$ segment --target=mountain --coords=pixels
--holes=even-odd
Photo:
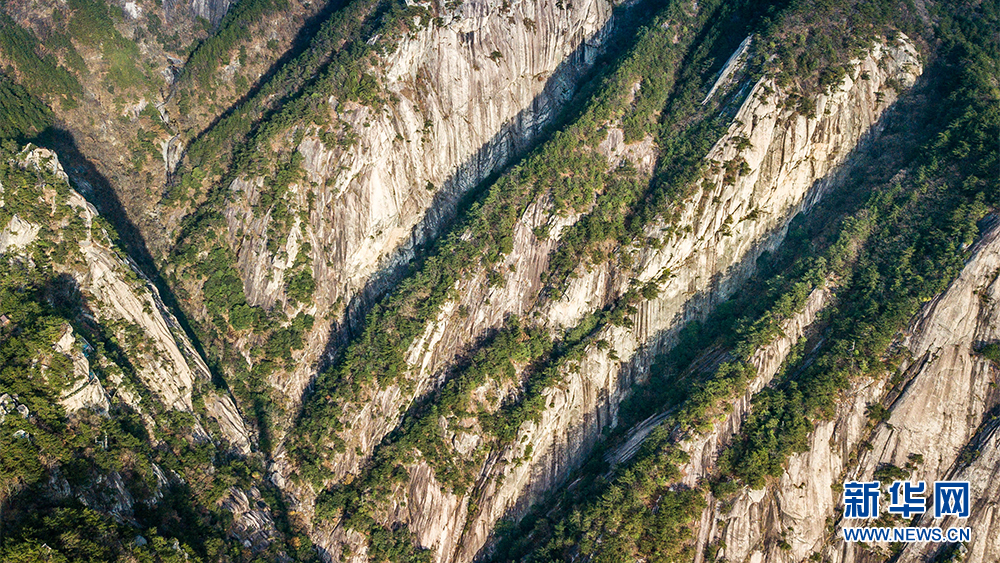
[[[0,6],[0,557],[4,561],[434,561],[796,561],[996,561],[1000,332],[994,304],[1000,261],[1000,108],[998,10],[994,3],[971,1],[739,0],[526,1],[264,0],[221,1],[13,0]],[[969,542],[845,542],[844,485],[850,481],[969,481],[969,518],[883,515],[872,526],[969,526]]]

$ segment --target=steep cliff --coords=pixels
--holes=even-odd
[[[164,306],[156,290],[114,245],[104,228],[95,222],[97,211],[71,188],[64,202],[82,221],[87,236],[78,242],[82,263],[70,273],[88,304],[89,313],[97,323],[120,327],[119,339],[139,344],[138,350],[129,350],[129,358],[142,382],[167,409],[193,412],[192,395],[197,382],[203,384],[211,380],[210,372],[172,315]],[[250,452],[250,437],[229,396],[210,391],[203,399],[227,441],[246,454]],[[6,240],[4,251],[9,257],[35,241],[42,225],[25,222],[15,215],[0,237]],[[68,179],[55,154],[45,149],[34,148],[22,155],[26,165],[47,168],[55,178],[65,184]],[[100,382],[91,374],[85,356],[77,355],[74,359],[74,373],[83,387],[100,386]],[[57,344],[65,354],[74,350],[75,339],[70,328]],[[123,396],[140,413],[144,411],[140,396]],[[54,209],[61,203],[53,190],[48,196]],[[207,437],[204,429],[198,427],[195,431]],[[71,391],[64,404],[76,393]],[[99,403],[106,405],[106,398]]]
[[[705,158],[723,163],[738,158],[736,138],[749,138],[754,148],[742,153],[751,171],[728,186],[720,170],[686,207],[682,222],[695,227],[660,250],[646,249],[637,256],[636,277],[644,284],[665,271],[671,272],[656,298],[638,304],[631,327],[608,327],[594,337],[607,343],[606,352],[592,347],[577,366],[567,367],[559,384],[542,392],[546,407],[537,422],[521,427],[517,445],[491,459],[479,479],[478,514],[470,514],[464,529],[433,522],[421,527],[421,514],[428,514],[428,506],[415,500],[433,498],[433,482],[410,491],[406,498],[408,510],[401,512],[417,520],[409,525],[424,545],[449,546],[456,543],[449,535],[461,533],[466,547],[456,552],[455,560],[468,560],[480,549],[498,518],[536,502],[578,466],[604,428],[617,425],[617,411],[629,388],[643,377],[654,354],[670,343],[682,322],[700,316],[699,309],[708,309],[727,298],[749,274],[758,254],[779,244],[788,220],[823,195],[824,178],[849,154],[887,106],[876,103],[876,95],[890,78],[910,85],[921,68],[911,46],[884,53],[880,46],[858,66],[857,75],[868,71],[870,81],[848,80],[833,95],[819,97],[820,118],[812,119],[777,109],[783,101],[779,91],[769,97],[759,95],[774,86],[761,81],[753,89],[735,119],[735,124]],[[625,289],[620,273],[604,266],[572,279],[564,297],[548,305],[548,322],[556,326],[574,325],[583,315],[603,307]],[[473,319],[503,319],[505,313],[522,313],[526,298],[492,290],[484,300],[472,288],[484,282],[475,279],[459,292]],[[455,327],[453,336],[446,321],[427,331],[435,338],[414,344],[412,365],[432,365],[420,358],[441,357],[437,342],[459,343],[486,328]],[[535,270],[527,264],[544,263],[550,251],[545,245],[518,245],[506,258],[517,272]],[[538,287],[538,283],[516,281],[507,283],[510,292]],[[535,214],[529,213],[524,231],[530,232]],[[437,522],[451,522],[455,517],[441,517]],[[441,514],[445,509],[437,507],[429,512]],[[450,511],[460,513],[461,503]]]
[[[586,214],[560,214],[548,193],[523,205],[524,212],[513,222],[510,248],[499,263],[502,283],[491,283],[492,272],[478,272],[456,282],[456,297],[444,301],[434,319],[415,338],[405,354],[411,387],[388,386],[376,392],[363,408],[349,410],[341,436],[347,451],[329,466],[338,480],[364,462],[362,455],[388,433],[415,393],[451,377],[448,367],[462,361],[457,356],[477,346],[476,337],[501,328],[509,315],[533,311],[531,323],[556,329],[573,326],[623,298],[640,283],[659,286],[650,299],[640,299],[624,326],[599,328],[589,336],[596,345],[567,365],[555,364],[558,385],[531,390],[543,406],[533,421],[513,429],[513,445],[490,446],[490,440],[475,437],[485,430],[483,419],[444,416],[440,423],[456,454],[472,464],[473,490],[462,488],[463,495],[434,477],[437,462],[407,465],[411,478],[391,489],[394,501],[381,503],[389,519],[406,523],[420,545],[433,548],[439,560],[469,560],[481,549],[498,518],[522,511],[564,480],[592,448],[603,428],[617,425],[617,410],[629,387],[640,380],[653,355],[672,339],[684,318],[698,317],[697,307],[708,308],[726,298],[750,273],[756,256],[779,243],[788,219],[823,196],[826,176],[850,153],[893,98],[884,84],[909,85],[921,71],[914,49],[905,42],[888,50],[878,44],[864,60],[857,61],[843,83],[818,99],[816,117],[783,108],[787,97],[774,83],[761,80],[749,90],[729,129],[704,158],[718,165],[708,171],[678,215],[681,223],[693,226],[675,234],[668,245],[634,250],[633,266],[625,271],[600,264],[574,274],[559,297],[542,297],[543,276],[563,233]],[[624,147],[622,131],[610,120],[599,142],[602,156],[616,166],[624,154],[648,179],[655,150],[648,139]],[[470,392],[484,397],[488,413],[511,401],[520,401],[517,389],[500,380]],[[668,229],[672,224],[655,222],[646,229],[647,237]],[[733,178],[726,163],[739,160],[745,163]],[[335,531],[332,541],[353,543],[351,536]],[[742,85],[738,80],[726,88],[737,93]],[[331,557],[340,551],[334,542]],[[538,236],[544,226],[549,235]]]
[[[468,562],[473,561],[991,561],[1000,557],[994,536],[998,344],[995,314],[1000,253],[995,177],[997,113],[995,7],[977,2],[638,0],[634,2],[186,0],[120,2],[11,2],[0,8],[0,543],[3,560]],[[911,525],[970,525],[974,537],[966,545],[844,543],[840,485],[848,479],[967,479],[976,500],[969,521],[918,516]]]
[[[828,561],[878,560],[890,553],[888,545],[862,546],[844,543],[839,526],[854,525],[839,517],[840,485],[849,480],[875,479],[890,466],[903,469],[912,482],[968,478],[974,485],[977,502],[968,521],[935,521],[933,525],[969,525],[975,532],[966,561],[992,561],[999,555],[988,531],[994,526],[988,474],[981,474],[996,446],[992,418],[986,415],[998,404],[995,388],[996,370],[991,361],[976,355],[975,346],[995,340],[992,302],[997,268],[997,229],[992,227],[974,249],[971,260],[947,290],[925,306],[909,328],[902,344],[910,357],[899,366],[898,376],[890,381],[884,378],[860,380],[844,397],[835,417],[817,425],[810,436],[807,451],[791,456],[781,477],[765,489],[743,491],[734,499],[718,503],[703,516],[702,546],[714,541],[726,547],[716,555],[731,560],[766,561],[799,561],[817,552]],[[924,561],[933,558],[943,546],[932,544],[913,544],[902,548],[899,561]],[[884,404],[890,413],[883,419],[870,419],[872,405]],[[688,479],[707,474],[695,465]],[[738,408],[733,414],[737,421],[745,415]]]
[[[230,185],[223,213],[226,219],[225,241],[233,248],[249,305],[270,309],[280,302],[291,316],[303,309],[321,320],[308,335],[294,371],[271,382],[295,401],[310,382],[341,316],[363,314],[369,303],[395,282],[420,247],[427,245],[452,218],[463,195],[525,150],[572,94],[580,77],[589,69],[609,32],[612,5],[603,1],[561,4],[556,2],[499,4],[487,2],[469,2],[408,36],[386,57],[380,72],[390,104],[375,108],[332,97],[317,109],[312,121],[331,125],[295,124],[295,150],[301,164],[301,176],[275,204],[267,177],[239,177]],[[314,281],[315,291],[304,297],[285,289],[305,272]],[[327,138],[347,135],[351,141],[332,143]]]
[[[106,553],[145,553],[146,538],[134,545],[122,544],[116,525],[160,526],[155,542],[167,542],[163,537],[183,538],[182,554],[198,554],[205,547],[157,518],[171,518],[171,510],[150,513],[150,507],[181,489],[211,487],[224,507],[261,495],[242,478],[233,479],[226,458],[249,458],[257,443],[226,389],[215,388],[208,367],[148,280],[117,245],[113,229],[78,192],[69,187],[67,176],[53,152],[30,146],[17,154],[6,153],[0,182],[0,219],[6,224],[0,234],[3,279],[0,345],[3,351],[2,374],[5,461],[3,505],[6,526],[13,532],[4,557],[26,557],[25,544],[13,540],[23,534],[24,513],[43,515],[51,504],[72,515],[74,503],[99,513],[84,513],[80,517],[101,519],[100,513],[110,514],[112,521],[101,521]],[[232,537],[259,553],[280,537],[265,503],[254,509],[227,509],[233,513]],[[36,467],[33,456],[46,460],[44,468]],[[20,425],[9,414],[22,414]],[[67,531],[77,525],[68,517]]]
[[[651,390],[643,396],[665,401],[665,407],[610,442],[620,445],[601,457],[613,466],[603,475],[593,460],[558,497],[506,538],[493,558],[623,556],[637,551],[707,561],[912,561],[993,560],[997,555],[989,531],[993,525],[988,471],[976,461],[994,448],[995,369],[991,362],[993,331],[991,288],[994,281],[995,221],[978,202],[992,198],[987,184],[966,174],[996,160],[994,148],[978,143],[963,168],[939,168],[936,158],[961,126],[994,127],[995,117],[971,126],[966,108],[938,117],[928,97],[947,64],[939,59],[929,84],[919,88],[893,116],[888,135],[874,135],[828,183],[834,198],[798,220],[793,235],[746,286],[748,295],[738,295],[708,319],[723,332],[695,327],[680,339],[694,351],[676,347],[651,368],[676,389],[660,395]],[[871,545],[843,542],[842,526],[906,525],[900,517],[884,517],[874,524],[842,519],[841,486],[853,479],[933,481],[969,477],[976,500],[971,518],[934,521],[928,513],[913,519],[911,525],[971,526],[974,536],[967,544],[927,543]],[[968,101],[980,59],[952,75],[951,99]],[[912,135],[913,122],[928,124],[927,136]],[[965,182],[978,187],[960,196],[953,189]],[[745,308],[732,325],[728,306]],[[911,134],[910,148],[900,142],[900,130]],[[760,301],[773,304],[774,309],[755,309]],[[944,62],[957,51],[943,51]],[[825,314],[814,315],[825,301]]]

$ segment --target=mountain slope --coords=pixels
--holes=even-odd
[[[996,7],[986,3],[768,1],[510,2],[128,2],[73,0],[67,4],[9,2],[0,13],[0,186],[0,351],[0,438],[3,444],[0,550],[5,560],[400,561],[907,561],[996,559],[989,480],[995,448],[994,258],[997,160]],[[970,477],[977,496],[970,544],[844,544],[837,486],[847,479]]]
[[[287,550],[267,508],[230,509],[240,499],[261,497],[252,473],[260,471],[260,458],[251,454],[254,440],[228,393],[213,384],[211,373],[160,299],[156,289],[121,251],[112,228],[67,182],[66,175],[52,151],[29,147],[19,153],[3,153],[0,252],[2,263],[2,355],[3,483],[4,561],[50,560],[55,561],[155,560],[212,559],[252,542],[257,551],[276,553]]]

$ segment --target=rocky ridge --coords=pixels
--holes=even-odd
[[[384,74],[389,93],[399,101],[379,111],[356,103],[327,100],[333,129],[344,128],[357,137],[349,150],[323,142],[324,128],[307,128],[296,149],[302,157],[303,180],[290,186],[295,219],[275,252],[268,251],[269,216],[255,215],[262,178],[237,178],[232,184],[226,210],[228,241],[235,250],[249,303],[269,307],[282,297],[288,271],[306,242],[317,287],[313,304],[305,309],[319,318],[336,319],[382,292],[414,256],[416,249],[430,241],[454,214],[462,195],[523,152],[573,93],[577,81],[590,68],[610,31],[613,4],[604,1],[513,3],[467,2],[436,25],[430,25],[404,41],[387,58]],[[310,382],[330,338],[331,322],[318,322],[307,339],[306,349],[294,373],[274,384],[295,401]]]
[[[904,380],[896,387],[883,378],[857,381],[845,395],[833,419],[819,422],[809,438],[809,451],[791,456],[783,476],[764,489],[742,491],[733,501],[714,500],[703,515],[699,549],[701,554],[711,542],[726,546],[716,556],[745,561],[800,561],[818,553],[826,560],[839,562],[879,560],[889,552],[889,545],[862,546],[843,542],[841,526],[852,525],[837,512],[841,501],[837,486],[848,480],[873,480],[875,472],[890,465],[905,469],[911,481],[967,479],[974,484],[973,499],[980,499],[966,522],[950,517],[934,522],[930,511],[911,525],[970,526],[973,530],[972,549],[963,561],[993,561],[1000,553],[989,532],[996,526],[989,476],[995,469],[990,464],[997,445],[995,417],[988,414],[1000,401],[995,389],[997,369],[990,361],[975,355],[977,343],[993,340],[996,323],[991,296],[995,290],[1000,231],[994,227],[982,238],[967,266],[947,290],[926,305],[911,325],[904,343],[912,357],[899,368]],[[927,561],[947,546],[915,543],[903,547],[899,561]],[[891,411],[886,421],[871,424],[867,406],[882,403]],[[714,457],[707,455],[703,468],[687,474],[692,483],[707,474]],[[715,429],[719,431],[734,424],[731,416]]]
[[[721,164],[742,157],[750,169],[730,184],[721,165],[709,179],[713,187],[696,194],[684,209],[683,223],[694,227],[660,249],[640,249],[636,270],[642,283],[669,271],[671,275],[656,298],[640,304],[632,317],[634,328],[610,327],[599,336],[610,344],[609,350],[590,349],[578,368],[566,371],[562,384],[544,391],[547,406],[539,422],[523,425],[514,447],[488,459],[477,481],[476,511],[469,512],[470,498],[444,493],[427,464],[413,465],[409,482],[394,499],[390,519],[405,522],[423,547],[434,548],[437,561],[469,561],[480,551],[498,519],[521,512],[561,482],[591,449],[604,427],[617,425],[617,409],[631,385],[641,380],[656,352],[669,344],[682,321],[698,317],[731,294],[751,272],[757,255],[780,244],[788,219],[817,201],[843,161],[872,128],[896,94],[885,86],[889,80],[911,86],[922,69],[914,48],[905,41],[890,47],[877,45],[840,86],[818,99],[816,117],[803,116],[783,107],[781,90],[763,79],[754,86],[728,132],[705,158]],[[469,337],[497,326],[507,316],[537,308],[538,277],[545,268],[551,247],[533,234],[533,229],[551,220],[544,201],[531,204],[514,230],[514,249],[503,259],[511,273],[503,286],[490,288],[483,275],[458,284],[460,298],[444,306],[437,319],[411,347],[407,361],[427,385],[471,341]],[[626,288],[628,283],[607,267],[597,267],[573,280],[563,297],[543,303],[543,322],[555,327],[572,325],[588,312],[604,306]],[[384,390],[352,421],[352,433],[364,449],[386,431],[365,421],[376,412],[394,413],[403,398],[395,387]],[[639,165],[649,150],[609,145],[610,158],[629,152]],[[575,221],[576,216],[555,218],[550,237],[557,240],[561,228]],[[337,542],[348,539],[339,533],[318,543],[329,546],[330,557],[338,556]],[[739,137],[750,139],[750,149],[737,149]],[[337,465],[346,472],[356,461]],[[527,462],[513,463],[524,455]]]
[[[209,370],[172,315],[160,300],[156,289],[121,251],[114,247],[109,235],[97,224],[98,212],[80,194],[70,188],[66,203],[82,218],[86,227],[85,236],[78,241],[83,267],[68,269],[78,287],[90,300],[90,314],[96,322],[122,325],[124,333],[130,331],[141,335],[142,344],[130,358],[137,368],[142,381],[167,408],[193,412],[192,393],[196,380],[203,382],[212,380]],[[100,382],[90,369],[85,350],[90,347],[89,343],[74,336],[69,328],[57,344],[58,351],[71,355],[77,380],[61,401],[67,409],[92,408],[107,410],[107,397]],[[211,391],[205,399],[207,408],[222,430],[223,437],[239,450],[249,454],[251,446],[251,436],[231,399],[226,395]],[[0,235],[7,256],[23,250],[33,243],[41,227],[14,216]],[[22,155],[26,166],[45,167],[64,183],[69,181],[54,153],[46,149],[28,148]],[[139,412],[155,410],[155,406],[145,404],[139,395],[122,392],[122,396]],[[53,191],[46,196],[54,209],[56,196]],[[152,427],[156,424],[148,411],[145,418]],[[199,432],[207,439],[208,433],[202,428]]]

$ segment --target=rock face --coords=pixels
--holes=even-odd
[[[565,478],[595,442],[603,427],[617,424],[617,409],[628,388],[647,371],[654,353],[671,342],[680,321],[695,318],[726,297],[751,273],[757,255],[781,242],[788,219],[820,198],[831,175],[878,119],[888,104],[877,100],[885,80],[896,79],[910,86],[922,69],[913,47],[907,44],[892,48],[876,47],[848,80],[832,93],[819,99],[815,119],[780,109],[781,94],[774,84],[757,83],[729,131],[706,158],[723,163],[742,156],[751,171],[727,186],[721,171],[713,178],[715,187],[696,195],[685,211],[681,223],[693,225],[693,230],[659,250],[648,249],[640,252],[639,281],[649,281],[668,268],[673,275],[656,298],[638,306],[633,328],[613,327],[601,336],[611,344],[609,351],[593,350],[574,373],[567,373],[561,386],[545,391],[548,406],[537,425],[530,423],[521,429],[535,453],[531,462],[517,467],[505,466],[502,484],[488,487],[478,518],[468,527],[469,557],[481,545],[494,522],[512,509],[521,510]],[[598,268],[573,280],[563,299],[550,305],[548,320],[557,325],[571,325],[587,311],[601,307],[627,284],[608,269]],[[734,139],[748,137],[753,146],[740,156]],[[522,454],[520,446],[507,454],[510,460]],[[859,80],[862,71],[868,71],[872,80]],[[762,96],[768,86],[776,93]],[[706,206],[701,199],[717,202]]]
[[[209,21],[213,26],[218,24],[226,14],[231,4],[230,0],[163,0],[162,5],[164,14],[169,22],[180,14],[189,11],[196,16]]]
[[[957,521],[951,517],[944,519],[940,526],[968,526],[972,528],[973,541],[964,560],[970,563],[986,563],[1000,558],[1000,519],[997,512],[996,499],[1000,498],[1000,442],[996,417],[992,416],[969,445],[975,446],[976,459],[964,467],[960,462],[947,474],[950,479],[959,481],[968,480],[971,485],[971,498],[982,500],[973,505],[971,517],[967,522]],[[918,548],[905,551],[902,560],[907,561],[919,561],[925,558],[928,554]]]
[[[469,511],[470,498],[444,493],[426,464],[412,466],[408,485],[393,500],[393,519],[406,523],[422,546],[434,549],[436,561],[470,561],[478,554],[499,518],[519,513],[563,481],[594,445],[603,427],[617,425],[618,409],[630,386],[643,377],[655,352],[670,344],[682,322],[698,317],[729,295],[749,276],[760,253],[779,245],[790,218],[819,200],[845,158],[862,141],[894,98],[880,95],[889,81],[912,85],[922,68],[914,48],[905,41],[894,47],[876,46],[841,85],[818,99],[816,116],[803,116],[783,107],[784,96],[778,86],[763,80],[754,85],[731,127],[706,158],[721,164],[685,206],[680,224],[694,226],[659,248],[639,249],[635,271],[623,274],[603,265],[577,274],[562,298],[553,301],[539,300],[540,274],[548,263],[551,244],[536,238],[531,230],[550,220],[550,202],[537,201],[529,206],[515,228],[513,249],[503,260],[511,273],[503,286],[490,287],[483,274],[458,284],[458,298],[447,305],[410,348],[407,362],[418,375],[418,389],[432,385],[446,366],[481,333],[499,326],[507,315],[541,310],[540,323],[555,328],[575,325],[586,314],[612,302],[627,289],[632,276],[645,283],[668,271],[672,274],[655,298],[641,303],[632,318],[633,328],[607,327],[599,337],[611,345],[607,350],[592,347],[576,369],[566,371],[560,384],[543,392],[547,404],[538,421],[523,424],[514,446],[484,462],[477,485],[476,510]],[[351,451],[367,451],[385,435],[406,399],[395,386],[381,391],[351,424],[347,452],[336,470],[347,473],[361,461]],[[731,416],[729,425],[690,448],[695,455],[685,479],[697,480],[702,467],[711,464],[714,452],[736,429],[739,419]],[[612,164],[621,157],[633,160],[639,167],[656,152],[649,139],[624,147],[613,126],[602,148]],[[760,374],[754,388],[759,390],[774,373],[798,336],[788,336],[753,358]],[[799,335],[828,301],[828,291],[814,293],[806,309],[786,330]],[[337,531],[316,539],[335,560],[344,534]],[[724,163],[745,160],[749,171],[728,182]],[[556,217],[549,238],[557,239],[562,229],[580,217]],[[740,137],[748,139],[751,147],[738,149]],[[653,225],[649,234],[657,234],[663,225]],[[749,395],[737,406],[745,411]]]
[[[800,561],[819,550],[827,536],[827,516],[835,516],[834,511],[840,500],[832,487],[842,474],[852,449],[865,435],[867,421],[866,406],[877,399],[886,389],[882,382],[868,380],[859,383],[838,407],[836,420],[819,422],[810,437],[808,451],[791,457],[777,485],[757,490],[745,490],[728,504],[716,500],[700,520],[708,526],[699,539],[699,560],[710,543],[726,546],[718,555],[736,561]],[[784,550],[781,541],[791,546]]]
[[[818,424],[810,437],[808,452],[791,456],[784,474],[765,489],[743,492],[731,503],[714,502],[701,520],[710,530],[703,530],[698,545],[702,549],[712,542],[724,542],[725,548],[719,555],[731,561],[800,561],[818,552],[824,560],[839,562],[867,561],[888,552],[888,545],[875,545],[870,550],[842,541],[841,526],[856,524],[842,519],[841,497],[832,486],[851,480],[874,480],[874,472],[888,464],[909,469],[909,480],[930,483],[939,480],[968,480],[972,485],[973,508],[969,520],[933,519],[933,512],[926,513],[913,525],[968,526],[974,530],[970,550],[963,561],[985,562],[1000,559],[1000,545],[996,541],[997,418],[988,414],[1000,403],[996,389],[997,367],[973,352],[976,346],[997,339],[997,272],[1000,267],[1000,229],[992,228],[982,240],[965,268],[948,290],[926,305],[909,329],[905,344],[913,359],[900,367],[906,378],[902,391],[888,396],[886,380],[856,381],[840,404],[835,418]],[[898,561],[926,561],[933,558],[942,545],[915,543],[904,546]],[[872,428],[865,407],[880,402],[892,410],[888,419]],[[922,456],[915,463],[912,454]],[[784,550],[778,544],[788,542]]]
[[[269,217],[255,217],[251,207],[257,202],[260,179],[242,178],[232,182],[230,202],[225,214],[250,303],[271,306],[284,290],[286,270],[292,265],[302,243],[310,243],[313,274],[318,284],[315,299],[317,318],[332,310],[338,317],[347,305],[362,302],[381,291],[413,256],[415,248],[427,242],[453,215],[462,195],[524,150],[572,93],[579,77],[589,69],[608,32],[613,4],[603,0],[498,3],[476,0],[462,5],[436,25],[431,25],[400,43],[382,72],[387,90],[399,100],[380,112],[366,106],[329,99],[330,122],[356,135],[356,142],[348,148],[327,145],[320,139],[325,130],[310,128],[296,148],[303,158],[305,181],[291,186],[294,204],[304,215],[296,219],[275,253],[267,250]],[[329,339],[330,323],[316,323],[300,366],[288,380],[274,383],[296,400],[314,375],[314,365]]]
[[[230,0],[189,0],[189,7],[196,15],[209,21],[214,25],[218,24],[227,12],[231,4]]]
[[[918,525],[969,526],[973,528],[971,549],[964,561],[982,562],[1000,559],[1000,545],[996,540],[996,482],[989,477],[998,469],[995,462],[998,440],[995,408],[1000,405],[997,365],[976,353],[980,346],[1000,340],[1000,312],[996,304],[1000,294],[1000,230],[994,225],[978,244],[971,260],[948,290],[926,305],[909,330],[905,344],[914,359],[901,367],[908,378],[899,395],[886,397],[881,401],[891,409],[891,416],[866,438],[873,448],[861,453],[858,464],[848,469],[848,476],[867,479],[886,463],[901,467],[915,465],[908,480],[931,482],[939,480],[969,480],[973,488],[971,498],[977,500],[967,521],[951,517],[935,520],[932,512],[922,515]],[[911,544],[903,550],[900,561],[922,561],[934,555],[933,545]],[[836,542],[829,551],[842,550],[842,560],[849,560],[853,554],[847,546]],[[919,463],[911,463],[912,454],[920,455]]]
[[[75,381],[62,395],[60,402],[68,412],[88,408],[102,414],[107,414],[110,404],[110,398],[98,378],[90,369],[90,364],[86,355],[90,345],[83,339],[79,339],[74,336],[71,326],[67,328],[63,336],[56,344],[55,351],[72,357]]]
[[[265,547],[273,541],[277,535],[274,522],[262,499],[259,491],[255,487],[247,492],[233,487],[229,492],[228,497],[221,502],[222,506],[233,515],[233,523],[230,527],[230,533],[242,540],[244,547],[253,549],[257,551]]]
[[[193,412],[192,393],[197,380],[211,381],[211,373],[181,329],[177,321],[162,303],[155,287],[120,253],[95,237],[90,237],[79,242],[88,270],[79,281],[82,289],[94,298],[98,307],[95,314],[100,321],[120,321],[134,328],[143,338],[142,352],[134,359],[143,382],[167,408]],[[250,437],[230,398],[215,397],[215,393],[210,391],[209,403],[226,406],[217,409],[217,419],[227,440],[241,451],[250,452]],[[71,205],[80,209],[89,224],[97,215],[96,211],[77,194],[73,193],[70,200]],[[136,403],[135,407],[141,411],[143,406]]]
[[[14,250],[22,249],[33,241],[37,235],[40,227],[23,220],[15,215],[0,234],[0,255],[9,249]]]
[[[84,236],[77,240],[83,267],[69,268],[68,273],[87,300],[89,311],[98,322],[121,326],[119,339],[136,344],[128,352],[142,382],[166,408],[194,412],[192,393],[197,382],[211,382],[211,373],[174,317],[162,302],[155,287],[113,243],[109,235],[98,223],[96,209],[74,190],[70,189],[65,203],[84,220]],[[90,408],[106,413],[109,403],[101,382],[91,371],[86,355],[87,342],[78,342],[69,328],[56,346],[56,351],[69,355],[73,362],[73,372],[76,379],[60,400],[68,410]],[[206,409],[219,425],[225,439],[240,452],[249,453],[251,446],[250,435],[231,398],[212,390],[205,397]],[[13,253],[23,250],[34,241],[42,226],[15,217],[0,231],[3,253]],[[55,154],[46,149],[34,148],[21,154],[25,166],[44,167],[62,181],[68,180]],[[148,412],[154,405],[143,404],[138,393],[123,393],[122,397],[140,412],[146,411],[147,422],[153,422]],[[207,437],[207,432],[199,427],[198,432]]]

